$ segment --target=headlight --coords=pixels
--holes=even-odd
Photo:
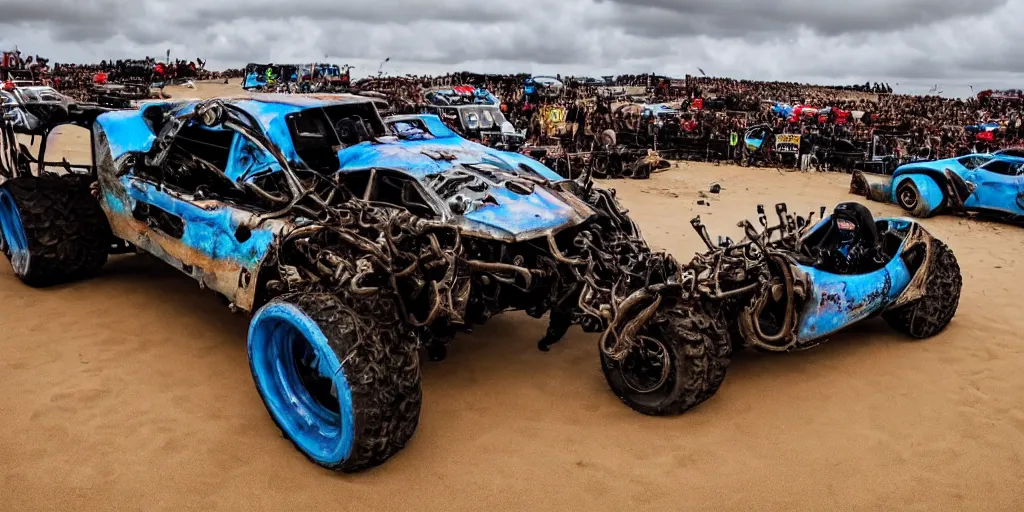
[[[479,129],[480,125],[480,121],[479,116],[475,113],[469,113],[466,117],[466,125],[468,129],[473,130]]]

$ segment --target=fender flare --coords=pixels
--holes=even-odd
[[[935,214],[944,206],[948,206],[947,193],[944,179],[938,180],[925,173],[906,173],[893,178],[891,189],[891,203],[899,205],[899,189],[908,181],[916,188],[919,198],[918,204],[911,213],[918,217],[928,217]]]

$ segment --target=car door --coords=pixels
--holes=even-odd
[[[204,286],[218,291],[246,310],[252,302],[255,284],[253,278],[275,235],[280,228],[280,222],[258,223],[255,213],[215,198],[211,191],[232,186],[223,172],[227,169],[238,134],[225,130],[213,130],[196,126],[183,128],[175,140],[172,152],[195,156],[218,168],[220,173],[199,166],[159,177],[133,173],[125,176],[126,192],[132,200],[132,216],[136,221],[136,234],[128,240],[171,265],[190,275]]]
[[[1024,215],[1024,208],[1021,204],[1020,195],[1023,190],[1019,170],[1023,161],[1008,159],[996,158],[972,170],[965,173],[965,179],[975,185],[975,191],[964,203],[966,208],[974,210],[989,211],[1005,213],[1016,215]]]

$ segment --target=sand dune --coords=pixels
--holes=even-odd
[[[598,366],[596,337],[575,330],[548,354],[534,348],[546,325],[521,314],[506,315],[455,341],[444,363],[425,363],[423,417],[410,446],[386,465],[363,474],[342,477],[316,468],[282,438],[267,414],[251,382],[245,350],[246,317],[234,314],[184,276],[143,256],[116,257],[97,279],[46,290],[30,289],[17,282],[6,263],[0,264],[0,318],[5,332],[0,367],[0,510],[20,510],[565,510],[1020,510],[1024,504],[1024,346],[1021,341],[1024,229],[949,216],[923,221],[952,247],[963,269],[964,287],[959,312],[945,333],[927,341],[911,342],[874,320],[806,353],[772,356],[750,352],[737,355],[719,395],[688,414],[672,418],[647,418],[625,408],[607,388]],[[738,235],[737,220],[755,217],[755,204],[787,201],[791,209],[809,210],[847,200],[848,176],[682,164],[647,181],[611,181],[652,244],[686,259],[701,246],[687,221],[700,213],[714,234]],[[695,201],[713,182],[724,187],[705,207]],[[73,135],[56,134],[54,142],[87,152]],[[870,203],[875,214],[899,215],[897,208]]]

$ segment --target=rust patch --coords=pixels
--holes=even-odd
[[[178,240],[153,230],[144,222],[125,215],[108,213],[108,221],[114,235],[127,241],[152,254],[158,258],[190,275],[199,281],[201,286],[212,289],[225,295],[241,309],[249,311],[254,300],[256,279],[249,279],[245,286],[240,286],[240,275],[244,268],[241,264],[224,259],[214,259],[202,253]]]

